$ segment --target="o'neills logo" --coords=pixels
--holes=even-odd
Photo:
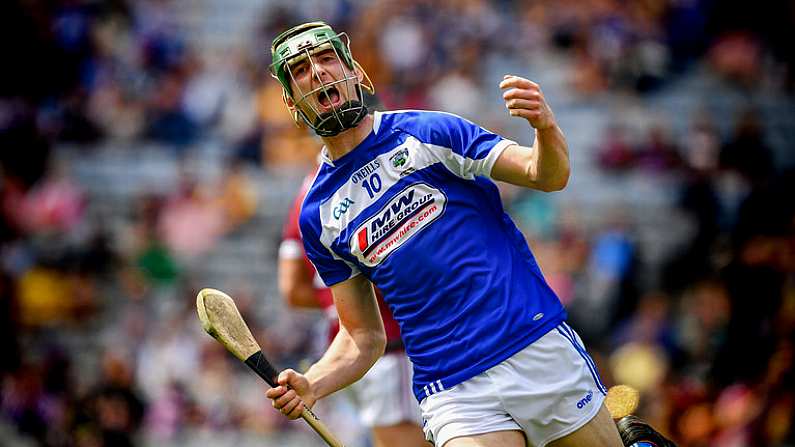
[[[350,241],[351,252],[364,264],[370,267],[377,265],[392,252],[440,216],[444,211],[446,203],[446,197],[441,191],[423,183],[417,183],[409,186],[391,198],[387,204],[373,216],[356,229]]]

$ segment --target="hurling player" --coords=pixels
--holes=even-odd
[[[422,111],[369,112],[363,102],[363,90],[373,90],[372,83],[351,54],[345,38],[320,21],[295,26],[276,37],[272,45],[272,74],[282,85],[284,101],[296,121],[308,125],[323,140],[322,163],[303,202],[299,222],[305,250],[325,285],[331,288],[341,327],[324,356],[303,375],[288,369],[279,374],[279,386],[266,391],[274,406],[291,418],[298,418],[303,407],[358,380],[384,352],[386,340],[372,284],[381,290],[400,329],[405,348],[413,366],[413,392],[420,405],[426,438],[438,446],[558,447],[644,445],[673,445],[635,418],[621,426],[624,433],[642,433],[644,437],[622,439],[603,402],[606,392],[593,362],[575,331],[566,323],[567,313],[545,280],[522,234],[504,211],[494,180],[543,191],[564,189],[570,175],[567,143],[538,84],[522,77],[506,75],[499,85],[510,115],[526,120],[536,133],[533,147],[524,147],[450,113]]]

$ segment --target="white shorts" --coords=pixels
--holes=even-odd
[[[404,351],[400,351],[387,353],[381,357],[365,375],[350,387],[354,395],[359,411],[361,423],[368,428],[395,425],[402,422],[411,422],[420,425],[421,419],[419,408],[411,387],[412,375],[412,366]]]
[[[541,447],[580,428],[595,416],[603,402],[606,391],[600,380],[593,362],[587,354],[579,337],[567,324],[563,323],[508,359],[484,372],[451,388],[425,398],[420,404],[422,415],[426,422],[424,428],[426,438],[438,447],[443,447],[451,438],[508,430],[520,430],[524,432],[529,446]]]

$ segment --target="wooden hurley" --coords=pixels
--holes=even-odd
[[[626,385],[617,385],[610,388],[605,399],[605,404],[614,420],[618,420],[633,413],[637,409],[639,402],[639,392],[635,389]]]
[[[197,296],[197,312],[204,330],[223,345],[230,352],[253,370],[272,387],[278,386],[277,379],[278,373],[264,355],[238,310],[232,298],[225,293],[216,289],[206,288],[200,291]],[[320,436],[330,447],[344,447],[310,409],[304,407],[301,416]]]

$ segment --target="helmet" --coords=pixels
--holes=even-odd
[[[347,36],[343,33],[338,34],[326,23],[318,21],[301,24],[281,33],[274,39],[271,47],[272,61],[269,72],[281,84],[283,91],[283,98],[296,123],[304,122],[320,136],[332,136],[356,126],[367,114],[367,108],[364,104],[362,88],[374,93],[371,81],[362,68],[352,57]],[[311,55],[329,49],[333,50],[340,64],[344,66],[342,79],[319,83],[318,87],[306,93],[297,87],[294,92],[291,66],[306,59],[310,62],[313,76],[317,76],[317,71]],[[316,95],[325,95],[330,100],[330,95],[335,88],[339,94],[342,88],[346,89],[348,101],[322,114],[310,100]],[[362,73],[366,83],[361,83],[355,71]]]

